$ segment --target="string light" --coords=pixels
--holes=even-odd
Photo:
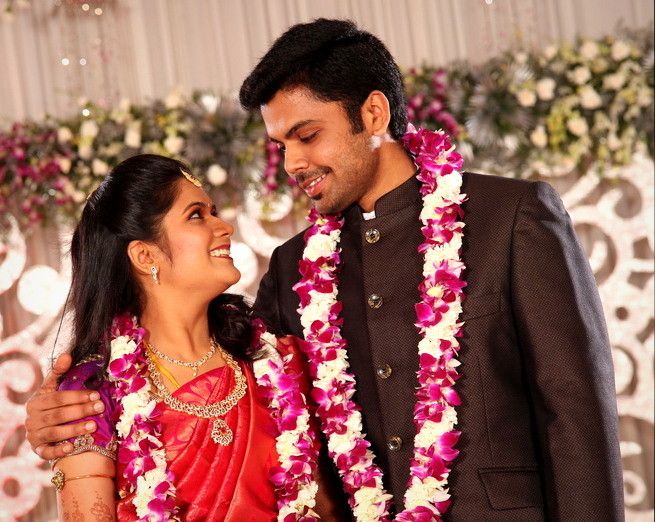
[[[88,3],[84,3],[83,5],[82,3],[82,7],[81,5],[83,11],[89,11],[90,7]]]
[[[62,65],[67,66],[70,64],[70,60],[66,57],[62,59],[61,62]]]
[[[100,8],[96,8],[94,11],[95,15],[99,16],[103,14],[103,10]]]
[[[90,114],[90,110],[86,108],[84,108],[81,112],[84,117],[88,117]]]
[[[85,66],[87,64],[87,60],[84,58],[80,58],[79,63],[81,66]]]

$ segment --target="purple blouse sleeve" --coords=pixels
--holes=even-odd
[[[90,386],[87,382],[95,374],[101,362],[95,361],[90,361],[78,364],[66,373],[59,386],[58,390],[81,390],[92,389],[100,393],[100,399],[104,404],[105,408],[102,413],[84,418],[82,421],[94,420],[97,426],[96,432],[81,435],[69,440],[74,446],[74,450],[68,455],[74,455],[89,451],[94,451],[116,461],[117,440],[115,427],[119,414],[117,406],[113,396],[113,385],[105,378]],[[70,423],[82,422],[78,420]]]

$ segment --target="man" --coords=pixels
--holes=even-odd
[[[461,258],[465,266],[466,294],[460,319],[464,323],[458,356],[460,378],[454,386],[461,398],[456,429],[462,432],[447,483],[452,502],[446,518],[457,521],[623,520],[622,483],[612,365],[604,320],[593,276],[560,199],[548,185],[465,173],[461,190],[466,196]],[[285,169],[303,188],[321,214],[343,213],[337,295],[343,304],[341,333],[346,340],[350,368],[356,379],[356,399],[363,411],[363,430],[381,468],[396,512],[403,509],[413,450],[419,335],[414,307],[420,300],[419,286],[424,280],[420,216],[423,206],[414,163],[399,141],[407,127],[401,72],[379,39],[345,21],[323,19],[292,27],[276,41],[241,87],[240,98],[245,109],[260,109],[269,135],[285,153]],[[276,333],[303,336],[298,295],[293,289],[300,277],[297,268],[306,244],[301,233],[274,251],[254,306]],[[52,409],[54,404],[79,401],[48,393],[31,402],[27,436],[34,446],[82,433],[82,427],[50,427],[55,423],[81,418],[89,405]],[[40,453],[50,459],[62,449],[41,446]]]

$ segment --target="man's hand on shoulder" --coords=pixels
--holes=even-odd
[[[70,367],[72,360],[70,354],[63,354],[57,358],[50,373],[46,377],[42,385],[26,404],[27,416],[25,424],[26,432],[26,437],[32,448],[41,458],[49,460],[64,457],[73,450],[73,445],[69,442],[59,443],[82,434],[93,432],[96,428],[95,422],[91,421],[84,423],[66,424],[89,416],[96,415],[104,410],[104,406],[97,392],[84,390],[74,391],[57,391],[58,380]]]

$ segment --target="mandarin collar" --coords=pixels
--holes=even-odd
[[[379,198],[374,205],[375,219],[398,212],[409,206],[415,205],[421,201],[420,189],[421,183],[414,175],[397,187]],[[344,211],[344,215],[346,222],[350,222],[354,221],[359,222],[363,221],[363,210],[356,204],[354,204]]]

